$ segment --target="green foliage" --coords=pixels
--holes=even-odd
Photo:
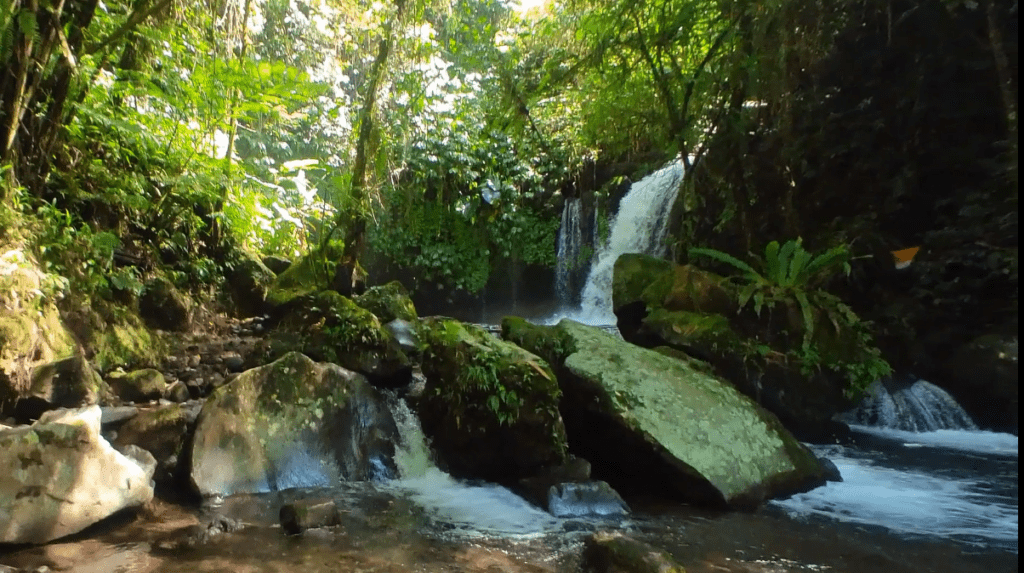
[[[707,248],[690,248],[690,259],[704,257],[731,267],[741,272],[740,276],[731,279],[738,283],[737,299],[740,312],[750,304],[758,317],[764,308],[798,309],[802,328],[800,344],[791,348],[806,374],[823,367],[843,372],[850,384],[848,392],[857,393],[892,370],[873,344],[869,326],[837,297],[822,289],[823,285],[839,273],[850,274],[850,251],[846,245],[837,246],[815,256],[803,248],[801,238],[781,244],[774,240],[766,246],[763,260],[757,262],[759,269],[724,252]],[[833,327],[827,332],[815,332],[824,324]]]

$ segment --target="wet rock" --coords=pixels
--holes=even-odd
[[[585,482],[571,482],[554,485],[550,488],[548,496],[547,510],[556,517],[569,517],[626,515],[630,513],[629,507],[617,492],[607,483],[603,481],[589,481]]]
[[[271,346],[299,351],[316,360],[334,363],[367,376],[375,385],[396,388],[408,384],[412,364],[393,335],[383,327],[378,318],[349,299],[333,291],[323,291],[293,301],[293,312],[281,322],[279,335]]]
[[[180,552],[193,550],[226,533],[231,533],[244,528],[244,524],[240,521],[223,516],[216,516],[206,520],[202,523],[187,527],[159,541],[156,545],[159,550]]]
[[[514,344],[496,338],[480,328],[449,319],[424,319],[418,331],[428,348],[421,368],[427,379],[426,389],[417,406],[423,429],[454,475],[511,483],[535,474],[543,468],[563,463],[566,453],[565,429],[558,409],[561,393],[554,375],[544,360]]]
[[[135,417],[139,412],[138,408],[133,406],[120,406],[116,407],[101,407],[101,424],[105,426],[111,424],[116,424]]]
[[[168,280],[161,277],[150,280],[144,286],[144,290],[139,302],[139,312],[146,324],[151,328],[179,332],[185,332],[190,328],[192,317],[192,305],[188,298],[181,294]]]
[[[200,414],[191,451],[191,480],[196,491],[203,495],[272,491],[295,487],[327,486],[342,480],[384,479],[394,476],[394,441],[397,435],[395,423],[378,393],[362,376],[333,364],[319,364],[299,353],[290,353],[275,362],[240,374],[229,384],[217,390],[207,399]]]
[[[0,515],[7,516],[0,524],[0,543],[43,543],[75,533],[121,509],[145,504],[152,499],[153,493],[151,464],[145,459],[143,464],[117,452],[100,435],[100,410],[97,405],[85,408],[47,412],[34,426],[0,432],[0,494]],[[144,457],[140,452],[131,452],[138,458]]]
[[[817,459],[823,470],[823,476],[826,481],[835,482],[842,482],[843,479],[839,469],[830,459],[820,456],[816,456]]]
[[[172,402],[185,402],[191,398],[191,393],[186,384],[180,381],[175,381],[167,387],[163,397]]]
[[[225,367],[231,372],[241,372],[244,365],[244,360],[238,352],[230,352],[222,355],[222,360]]]
[[[364,293],[352,299],[355,303],[375,315],[383,324],[398,319],[405,321],[415,321],[417,316],[415,307],[406,288],[399,281],[393,281],[387,284],[371,287]]]
[[[283,505],[279,512],[279,517],[282,528],[286,534],[297,535],[308,529],[335,526],[340,523],[340,513],[335,501],[311,500],[301,500]]]
[[[139,403],[156,400],[163,396],[167,388],[167,383],[162,373],[154,369],[141,369],[129,373],[117,372],[108,374],[107,379],[110,386],[122,400]]]
[[[292,265],[292,261],[286,258],[274,255],[263,257],[262,261],[263,265],[273,272],[275,275],[279,275],[283,273]]]
[[[160,485],[172,485],[180,482],[181,472],[179,461],[184,453],[189,436],[197,415],[197,406],[174,404],[143,411],[120,427],[113,441],[115,446],[123,449],[136,446],[150,452],[155,459],[156,467],[154,478]]]
[[[90,365],[83,355],[79,354],[70,358],[38,367],[33,374],[30,387],[17,402],[14,412],[17,419],[22,422],[26,422],[37,419],[46,411],[58,408],[75,408],[112,401],[113,394],[108,386]]]
[[[783,428],[777,419],[725,382],[684,362],[628,343],[600,329],[565,320],[553,327],[532,326],[521,319],[506,318],[503,322],[504,336],[550,358],[565,396],[560,403],[573,450],[592,462],[597,477],[604,477],[617,486],[642,490],[652,487],[702,505],[751,508],[772,497],[809,489],[823,483],[822,470],[812,453]]]
[[[582,569],[587,573],[685,573],[685,569],[667,552],[617,532],[597,532],[586,540],[582,560]]]
[[[514,489],[517,494],[537,506],[548,510],[549,492],[552,487],[565,483],[582,482],[589,481],[591,474],[591,465],[587,460],[574,456],[569,456],[564,462],[544,469],[535,475],[520,479],[517,485]]]

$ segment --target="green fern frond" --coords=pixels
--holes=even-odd
[[[690,259],[702,256],[730,265],[749,275],[753,279],[764,281],[764,278],[748,264],[724,252],[708,248],[691,248],[688,252]]]

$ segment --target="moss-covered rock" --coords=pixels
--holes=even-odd
[[[877,348],[867,342],[862,331],[841,325],[827,312],[820,308],[812,308],[813,334],[805,347],[806,318],[796,300],[779,299],[755,312],[750,302],[741,310],[738,305],[738,291],[727,279],[693,266],[670,266],[669,270],[644,255],[625,255],[615,269],[624,275],[615,279],[618,283],[631,285],[617,301],[618,328],[626,340],[647,348],[670,347],[710,364],[718,375],[730,381],[741,391],[775,414],[804,440],[827,441],[844,433],[844,426],[834,421],[833,416],[853,406],[857,384],[851,380],[871,377],[876,370],[885,373]]]
[[[73,356],[78,346],[62,322],[55,303],[63,294],[63,288],[57,277],[44,273],[34,259],[22,249],[0,244],[0,413],[7,411],[30,387],[33,373],[37,367]]]
[[[613,308],[619,308],[633,302],[644,300],[644,293],[650,285],[668,275],[672,272],[673,266],[671,262],[659,258],[641,254],[623,254],[615,261],[612,285],[612,294]]]
[[[147,282],[144,286],[143,293],[139,301],[139,311],[141,317],[150,328],[181,332],[185,332],[191,327],[192,313],[192,303],[188,298],[176,289],[170,281],[162,277],[157,277]]]
[[[704,314],[687,311],[672,311],[662,308],[652,310],[643,320],[640,332],[641,336],[647,334],[656,336],[672,347],[682,349],[692,356],[705,360],[725,354],[732,355],[746,351],[741,339],[733,330],[727,318],[720,314]]]
[[[655,481],[641,488],[655,485],[692,501],[715,506],[752,507],[771,497],[814,487],[822,482],[822,470],[811,453],[786,431],[774,416],[737,391],[732,385],[674,358],[629,344],[598,328],[564,320],[554,327],[534,327],[554,331],[549,337],[535,336],[535,340],[562,339],[561,358],[554,366],[564,393],[562,407],[573,450],[593,463],[595,476],[616,484],[628,476]]]
[[[148,368],[125,373],[121,372],[113,372],[107,375],[107,382],[118,396],[123,400],[134,402],[144,402],[161,398],[166,390],[167,383],[162,373],[156,369]]]
[[[269,345],[279,352],[293,350],[301,352],[316,360],[334,363],[367,376],[377,385],[394,386],[406,383],[411,372],[411,363],[392,333],[382,325],[378,317],[335,291],[321,291],[295,300],[291,304],[292,310],[282,320],[274,337],[277,342]]]
[[[417,315],[415,307],[406,288],[399,281],[393,281],[384,285],[375,286],[368,289],[364,293],[353,298],[355,303],[378,317],[381,323],[388,323],[396,319],[408,321],[416,321]]]
[[[114,399],[114,394],[97,372],[96,373],[82,354],[76,354],[75,356],[40,366],[33,372],[31,386],[18,400],[14,409],[16,418],[23,422],[38,419],[44,412],[60,408],[72,408],[111,403]]]
[[[301,297],[310,295],[322,290],[327,286],[333,276],[336,264],[330,261],[333,254],[325,257],[322,253],[315,251],[304,256],[290,266],[283,272],[277,275],[266,296],[266,302],[271,308],[279,310],[288,307],[291,302]]]
[[[87,329],[87,336],[83,337],[87,348],[92,354],[92,361],[100,371],[107,372],[117,368],[128,369],[153,366],[160,363],[162,357],[166,355],[167,342],[147,328],[139,317],[133,314],[125,314],[108,323],[98,316],[93,318],[99,323],[93,328]]]
[[[450,319],[425,319],[418,330],[428,348],[422,367],[428,383],[418,408],[423,429],[454,475],[509,483],[537,472],[542,468],[563,462],[566,454],[566,436],[558,405],[561,394],[554,374],[543,359],[513,344],[496,338],[480,328]]]
[[[363,376],[333,364],[319,364],[298,353],[291,353],[270,364],[244,372],[212,394],[205,403],[198,420],[191,452],[191,480],[196,490],[202,495],[271,491],[294,487],[328,486],[340,480],[362,480],[391,477],[394,471],[394,443],[398,429],[378,394]]]

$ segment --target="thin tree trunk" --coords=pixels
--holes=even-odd
[[[387,26],[381,39],[375,59],[371,67],[359,117],[359,128],[356,146],[356,152],[351,181],[351,195],[355,210],[346,233],[343,263],[350,266],[354,272],[365,245],[365,236],[367,228],[366,195],[366,175],[368,150],[374,125],[373,119],[377,102],[378,92],[386,70],[386,66],[393,44],[393,31],[402,19],[407,0],[395,0],[396,12],[391,21]],[[329,239],[331,232],[325,235],[324,244]]]

